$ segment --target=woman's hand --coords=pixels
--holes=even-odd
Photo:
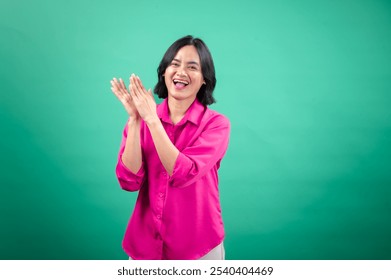
[[[132,74],[130,78],[130,92],[133,100],[133,104],[134,104],[141,118],[145,121],[147,125],[159,120],[156,110],[156,103],[153,96],[151,89],[147,91],[144,87],[139,77]]]
[[[126,88],[126,87],[122,79],[120,77],[119,81],[115,78],[114,77],[111,81],[111,89],[112,91],[122,103],[130,118],[139,119],[140,116],[134,104],[133,98]]]

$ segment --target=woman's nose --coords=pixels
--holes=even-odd
[[[177,70],[177,75],[181,76],[185,76],[187,74],[184,68],[183,67],[179,67]]]

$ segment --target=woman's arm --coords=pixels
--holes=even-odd
[[[175,163],[179,154],[179,151],[171,141],[168,136],[159,118],[150,120],[146,123],[149,129],[159,157],[161,162],[170,177],[173,173]]]
[[[142,162],[141,152],[140,137],[140,117],[134,104],[133,99],[126,87],[122,79],[117,80],[115,77],[111,82],[112,87],[111,88],[112,91],[122,103],[129,116],[128,124],[128,129],[125,147],[125,149],[121,159],[127,168],[134,173],[138,172],[141,166]]]
[[[142,84],[140,79],[132,74],[130,85],[130,92],[132,96],[135,106],[140,116],[148,126],[150,132],[156,149],[160,160],[167,173],[171,176],[173,172],[176,160],[179,154],[179,151],[171,141],[168,136],[157,114],[156,109],[156,104],[153,97],[151,90],[147,91]]]
[[[128,130],[124,151],[122,155],[122,161],[127,168],[134,173],[136,173],[140,170],[142,163],[142,155],[140,141],[140,119],[130,118],[127,124]]]
[[[202,133],[191,139],[191,144],[182,150],[179,154],[174,166],[173,173],[169,180],[169,184],[174,187],[184,187],[192,185],[193,183],[197,181],[213,168],[219,168],[220,162],[225,154],[228,147],[230,131],[230,122],[224,115],[216,114],[210,118],[202,129]]]
[[[128,122],[124,130],[123,138],[121,144],[116,171],[118,179],[122,188],[131,191],[135,191],[140,188],[144,177],[144,171],[142,167],[142,155],[140,139],[140,125],[141,119],[134,104],[133,100],[122,79],[117,80],[115,77],[111,82],[111,90],[122,103],[129,116]]]
[[[121,143],[119,151],[117,163],[116,168],[116,174],[119,182],[122,189],[129,191],[139,191],[142,186],[145,179],[144,163],[141,160],[141,165],[138,171],[133,171],[123,162],[123,156],[125,151],[126,145],[130,147],[133,145],[127,145],[129,125],[127,123],[124,129]],[[134,169],[138,169],[135,166]],[[124,158],[126,158],[125,154]],[[133,161],[132,159],[129,160]],[[131,137],[131,135],[128,136]]]

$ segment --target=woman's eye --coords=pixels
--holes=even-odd
[[[174,62],[170,64],[173,66],[179,67],[178,66],[180,65],[178,63]]]
[[[189,66],[190,69],[193,70],[197,70],[197,67],[193,66]]]

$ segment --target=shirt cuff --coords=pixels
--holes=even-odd
[[[141,166],[137,173],[132,172],[131,170],[127,168],[123,162],[121,157],[120,157],[116,168],[116,172],[118,180],[121,186],[124,190],[131,191],[135,191],[139,190],[143,182],[144,177],[145,175],[144,164],[143,162]]]
[[[191,160],[182,153],[179,153],[174,166],[173,173],[170,177],[169,179],[169,183],[173,186],[175,187],[179,187],[186,182],[188,176],[193,164],[192,160]]]

